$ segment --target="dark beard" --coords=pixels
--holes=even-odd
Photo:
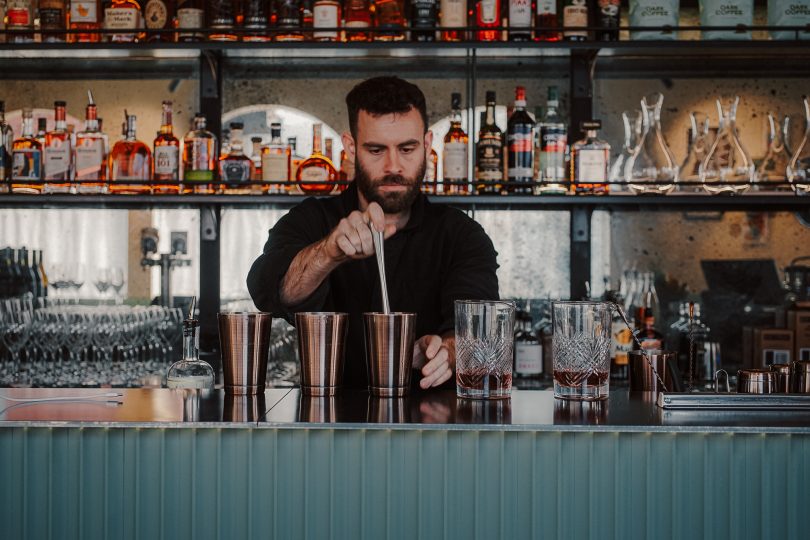
[[[421,183],[426,171],[426,159],[423,160],[415,178],[407,178],[401,175],[387,175],[376,181],[372,180],[357,158],[355,165],[355,182],[359,190],[368,202],[377,202],[386,214],[397,214],[409,209],[419,194]],[[379,191],[378,185],[391,184],[403,185],[409,188],[403,192],[383,193]]]

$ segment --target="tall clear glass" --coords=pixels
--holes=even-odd
[[[794,190],[799,194],[810,194],[810,98],[804,97],[805,119],[805,132],[803,137],[796,149],[787,168],[788,181],[790,182]]]
[[[611,331],[611,304],[606,302],[572,301],[553,301],[553,368],[554,394],[556,398],[591,401],[607,399],[609,390]]]
[[[690,115],[689,149],[686,157],[680,169],[680,182],[679,191],[686,192],[703,192],[700,182],[700,166],[707,156],[713,141],[713,136],[710,130],[710,119],[707,114],[694,110]]]
[[[720,124],[718,134],[700,168],[700,180],[705,190],[711,194],[739,194],[748,190],[755,177],[755,170],[753,161],[742,143],[736,127],[736,114],[740,96],[734,96],[716,100]]]
[[[679,178],[679,167],[665,139],[661,125],[661,112],[664,96],[658,92],[644,97],[641,101],[643,123],[641,137],[632,154],[628,159],[625,165],[625,180],[632,191],[638,194],[667,194],[673,190]]]
[[[611,193],[619,193],[627,191],[626,183],[624,185],[624,166],[633,154],[640,138],[642,130],[642,112],[639,110],[623,111],[621,116],[623,121],[624,131],[624,140],[622,150],[611,166],[609,177]]]
[[[512,368],[515,310],[515,302],[509,301],[455,300],[456,373],[457,393],[459,397],[478,399],[494,399],[510,397],[512,384]]]
[[[777,182],[781,184],[787,184],[787,168],[791,159],[791,154],[786,143],[783,133],[786,133],[789,125],[789,116],[782,117],[786,129],[781,128],[778,115],[768,111],[768,152],[758,167],[756,177],[757,189],[761,191],[777,191],[783,189],[787,189],[785,185],[762,185],[762,183],[772,183]]]

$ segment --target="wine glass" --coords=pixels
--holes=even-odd
[[[110,269],[110,279],[109,283],[110,287],[114,290],[115,300],[115,304],[120,304],[123,300],[120,294],[125,284],[124,272],[122,268],[117,266]]]

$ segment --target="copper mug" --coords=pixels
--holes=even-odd
[[[301,390],[304,395],[319,396],[333,396],[342,382],[346,339],[348,327],[348,314],[329,312],[303,312],[295,314],[301,370]]]
[[[777,380],[776,373],[768,369],[744,369],[738,371],[737,390],[738,393],[754,394],[770,394],[777,392]]]
[[[226,394],[247,395],[263,394],[265,390],[272,317],[269,313],[230,312],[218,314],[219,334],[222,357],[224,387]]]
[[[410,386],[413,357],[416,317],[416,313],[363,313],[365,345],[370,395],[382,397],[401,397],[407,394]]]

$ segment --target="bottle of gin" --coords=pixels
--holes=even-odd
[[[212,390],[214,385],[214,372],[210,364],[200,359],[197,338],[198,320],[194,318],[194,310],[197,298],[193,296],[188,316],[183,322],[183,350],[182,359],[171,365],[167,373],[167,387],[172,388],[192,390]]]
[[[261,151],[262,180],[267,183],[267,191],[270,193],[281,193],[287,191],[288,185],[290,179],[291,155],[291,150],[289,145],[284,144],[281,135],[282,128],[280,122],[271,122],[271,141]]]

